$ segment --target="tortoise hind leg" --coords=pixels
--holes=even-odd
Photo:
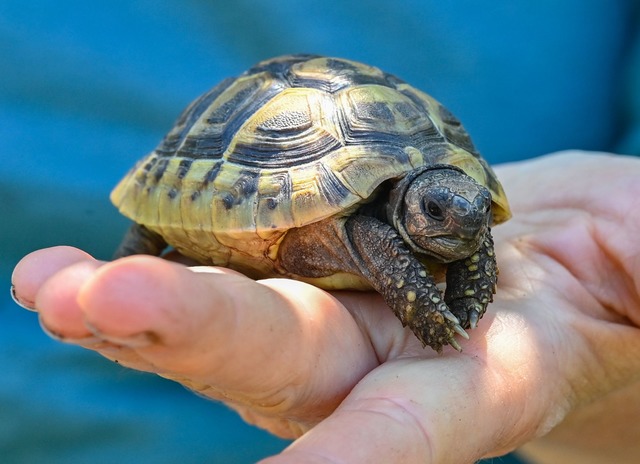
[[[145,254],[159,256],[168,245],[160,235],[139,224],[133,224],[128,230],[114,254],[113,259],[124,257],[137,254]]]

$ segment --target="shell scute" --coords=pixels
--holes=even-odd
[[[225,156],[229,162],[265,169],[289,168],[302,164],[316,162],[343,144],[334,135],[330,122],[322,114],[322,96],[316,89],[287,89],[281,92],[278,97],[268,102],[247,119],[243,126],[235,134],[234,143],[227,148]],[[287,122],[298,125],[283,127]]]
[[[345,88],[361,85],[372,84],[388,85],[387,75],[377,68],[360,63],[342,59],[326,57],[310,57],[310,59],[304,59],[290,66],[286,73],[287,80],[295,87],[301,87],[316,88],[329,93],[335,93]]]

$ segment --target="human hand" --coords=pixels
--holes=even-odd
[[[640,159],[573,153],[505,166],[497,170],[514,210],[514,219],[494,230],[501,281],[494,302],[469,341],[462,341],[463,354],[448,348],[440,356],[426,349],[401,325],[377,294],[349,292],[328,293],[302,283],[279,279],[254,282],[231,271],[201,267],[189,268],[154,257],[136,256],[107,263],[97,261],[78,249],[60,247],[38,251],[22,259],[12,277],[17,298],[26,306],[36,307],[44,327],[57,338],[94,350],[131,368],[159,373],[236,409],[244,419],[283,437],[301,437],[279,456],[264,460],[269,463],[362,462],[471,462],[484,456],[502,454],[550,431],[575,447],[594,444],[587,432],[594,406],[624,420],[627,428],[640,418],[640,407],[629,409],[628,401],[640,402],[640,210]],[[616,448],[637,463],[640,455],[637,440]],[[613,399],[612,392],[627,392],[627,402]]]

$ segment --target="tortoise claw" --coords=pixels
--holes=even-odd
[[[450,338],[448,342],[450,345],[451,346],[459,352],[462,352],[462,348],[458,342],[452,337],[453,338]]]
[[[470,312],[469,317],[469,325],[471,329],[475,329],[477,326],[480,319],[480,313],[476,310]]]
[[[454,324],[458,325],[460,324],[460,320],[450,311],[448,309],[444,311],[443,310],[442,314],[445,318]]]
[[[467,332],[458,324],[454,324],[452,327],[454,331],[464,338],[468,340],[469,340],[469,336]]]

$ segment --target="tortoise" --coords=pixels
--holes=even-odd
[[[503,187],[456,117],[436,100],[381,69],[349,60],[311,55],[286,55],[261,62],[236,78],[228,78],[189,105],[156,149],[137,163],[113,190],[111,200],[123,214],[134,221],[114,257],[141,253],[160,255],[168,246],[203,264],[229,267],[253,278],[284,277],[302,280],[326,289],[375,289],[405,326],[409,327],[421,342],[440,352],[446,343],[461,351],[454,334],[469,338],[464,329],[475,327],[493,298],[497,280],[497,269],[490,227],[511,217]],[[437,283],[446,279],[444,294]]]

